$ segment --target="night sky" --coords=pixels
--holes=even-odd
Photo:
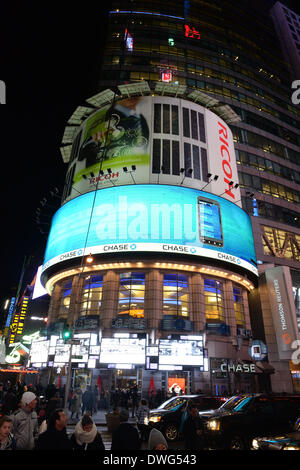
[[[29,264],[26,281],[30,282],[35,270],[41,262],[46,241],[45,235],[41,234],[35,220],[37,207],[41,208],[40,202],[45,196],[48,202],[42,211],[47,215],[55,210],[50,206],[60,201],[50,196],[50,191],[56,186],[62,194],[64,177],[67,166],[63,162],[59,149],[67,120],[78,105],[84,105],[84,100],[97,92],[97,83],[105,34],[105,28],[103,24],[103,2],[85,2],[81,4],[77,2],[38,2],[26,1],[1,4],[0,51],[0,79],[6,82],[7,104],[0,107],[1,207],[1,257],[0,316],[2,312],[3,300],[14,294],[19,281],[25,255]],[[288,2],[289,6],[299,10],[295,2]]]
[[[46,217],[40,217],[41,222],[54,212],[53,206],[59,204],[59,199],[50,196],[50,191],[56,186],[62,195],[64,178],[67,166],[63,161],[59,150],[67,121],[78,105],[84,105],[84,100],[97,92],[97,83],[103,45],[103,31],[101,5],[94,3],[79,9],[77,3],[70,3],[70,11],[63,10],[52,2],[21,2],[14,2],[1,8],[0,79],[6,82],[6,105],[0,106],[1,206],[1,255],[0,316],[3,308],[3,300],[14,294],[19,282],[25,255],[29,264],[26,281],[30,282],[35,270],[41,263],[47,237],[40,233],[36,220],[36,209],[41,208]],[[45,196],[48,203],[42,207],[40,202]]]

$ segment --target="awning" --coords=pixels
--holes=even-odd
[[[263,361],[259,361],[255,363],[255,365],[256,373],[260,373],[271,374],[275,373],[275,369],[270,363]]]

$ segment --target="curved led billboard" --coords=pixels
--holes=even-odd
[[[63,199],[67,201],[81,194],[98,189],[103,189],[115,186],[135,184],[166,184],[200,189],[205,186],[207,191],[223,197],[240,205],[240,189],[235,186],[238,182],[238,177],[232,133],[227,124],[216,114],[193,101],[167,96],[138,96],[116,101],[113,105],[107,105],[97,110],[86,119],[79,128],[74,139]]]
[[[91,192],[81,195],[62,206],[53,217],[44,259],[43,272],[51,266],[89,254],[113,254],[117,252],[159,252],[206,257],[237,265],[257,274],[255,253],[250,218],[240,207],[222,198],[206,192],[193,189],[164,185],[148,185],[123,186]]]

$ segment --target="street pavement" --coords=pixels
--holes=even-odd
[[[108,432],[105,414],[108,412],[103,410],[99,410],[91,416],[97,428],[100,433],[106,450],[111,450],[111,444],[112,436],[110,432]],[[69,436],[74,432],[75,426],[80,419],[75,419],[71,420],[71,415],[68,409],[68,417],[67,432]],[[184,444],[181,440],[173,443],[169,443],[169,449],[176,450],[180,450],[184,449]],[[131,413],[128,422],[134,425],[136,424],[136,419],[131,417]],[[147,450],[147,442],[143,442],[140,450]]]

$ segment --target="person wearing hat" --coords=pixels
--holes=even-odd
[[[112,451],[119,450],[139,450],[141,445],[137,428],[132,425],[128,423],[129,413],[127,409],[122,409],[119,414],[120,424],[117,429],[113,432],[112,437],[112,442],[111,449]]]
[[[160,431],[154,428],[153,428],[150,433],[148,443],[148,449],[151,450],[166,450],[168,449],[168,445],[166,440],[163,435]]]
[[[37,413],[36,414],[35,409],[37,402],[36,395],[32,392],[28,391],[23,394],[21,400],[21,407],[16,413],[11,416],[12,420],[12,433],[16,441],[16,450],[30,450],[34,449],[35,444],[35,440],[38,436],[39,429]]]

